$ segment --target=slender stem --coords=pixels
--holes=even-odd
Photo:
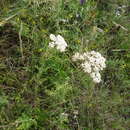
[[[20,27],[19,36],[20,44],[20,48],[22,59],[24,58],[23,51],[23,44],[22,40],[21,35],[23,28],[23,24],[21,23]]]

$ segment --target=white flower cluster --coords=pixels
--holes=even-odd
[[[99,52],[91,51],[92,52],[88,52],[81,54],[77,52],[77,54],[76,52],[74,56],[73,54],[72,60],[74,61],[78,61],[78,60],[82,61],[81,66],[84,72],[85,72],[89,73],[91,77],[95,83],[99,83],[101,80],[101,78],[100,71],[104,69],[106,66],[105,62],[106,60]]]
[[[59,52],[64,52],[67,46],[67,44],[62,36],[60,35],[55,36],[54,34],[50,34],[50,39],[53,41],[49,43],[49,47],[54,48],[56,45],[57,50],[61,51]]]
[[[101,80],[101,78],[100,71],[104,69],[106,66],[105,62],[106,60],[99,52],[91,51],[89,52],[87,52],[82,54],[77,52],[78,53],[74,53],[76,54],[72,56],[72,60],[75,61],[81,60],[79,61],[81,61],[81,65],[80,65],[82,68],[84,72],[88,73],[95,83],[99,83]],[[56,49],[60,51],[60,52],[64,52],[67,46],[67,44],[63,37],[60,35],[55,36],[54,34],[50,34],[50,39],[53,41],[49,43],[49,47],[53,48],[56,47]]]

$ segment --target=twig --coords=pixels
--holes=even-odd
[[[21,36],[23,28],[23,24],[21,23],[20,27],[19,36],[20,44],[20,48],[22,59],[24,58],[23,51],[23,44]]]
[[[119,52],[126,51],[130,51],[130,49],[114,49],[111,51],[115,52]]]
[[[4,19],[4,20],[0,22],[0,26],[4,26],[7,22],[8,21],[17,15],[18,15],[19,12],[9,17]]]
[[[128,32],[128,29],[127,29],[123,26],[119,24],[117,24],[117,23],[113,21],[113,25],[114,24],[118,27],[119,27]]]

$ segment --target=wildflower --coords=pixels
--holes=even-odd
[[[56,41],[57,39],[55,35],[54,34],[50,34],[50,38],[52,41]]]
[[[80,0],[80,4],[83,5],[85,2],[85,0]]]
[[[54,42],[50,42],[49,45],[49,47],[54,48],[56,45],[57,50],[61,51],[59,52],[64,52],[67,46],[67,44],[62,36],[60,35],[55,36],[54,34],[50,34],[50,39]]]
[[[92,72],[90,75],[90,76],[93,80],[95,83],[99,83],[101,80],[101,76],[99,72]]]
[[[73,54],[72,60],[75,61],[80,60],[84,60],[84,56],[77,52],[77,54],[76,52],[74,56]]]
[[[49,43],[49,47],[54,48],[55,44],[56,43],[53,42]]]
[[[84,72],[91,73],[92,68],[91,70],[91,64],[87,61],[86,61],[80,65],[82,66]]]
[[[99,83],[101,80],[101,78],[100,71],[104,69],[106,66],[105,62],[106,60],[99,52],[91,51],[92,52],[88,52],[81,54],[77,52],[73,57],[72,55],[72,60],[75,61],[81,60],[82,61],[81,66],[81,67],[85,73],[91,74],[90,75],[90,76],[93,80],[95,83]]]

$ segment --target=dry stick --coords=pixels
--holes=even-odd
[[[24,58],[23,51],[23,44],[22,40],[21,35],[23,28],[23,24],[21,23],[20,27],[19,36],[20,44],[20,48],[22,59]]]
[[[127,51],[125,52],[130,51],[130,49],[115,49],[111,50],[114,52],[118,52]]]
[[[3,19],[5,20],[0,21],[0,26],[4,26],[9,20],[20,14],[23,9],[27,9],[25,8],[22,9],[15,14],[10,16],[10,17]]]
[[[19,12],[15,14],[7,18],[6,18],[2,21],[0,21],[0,26],[4,26],[9,20],[13,18],[19,14]]]
[[[117,24],[114,20],[113,23],[114,24],[117,26],[118,26],[124,30],[128,32],[128,29],[127,29],[123,26],[119,24]]]

